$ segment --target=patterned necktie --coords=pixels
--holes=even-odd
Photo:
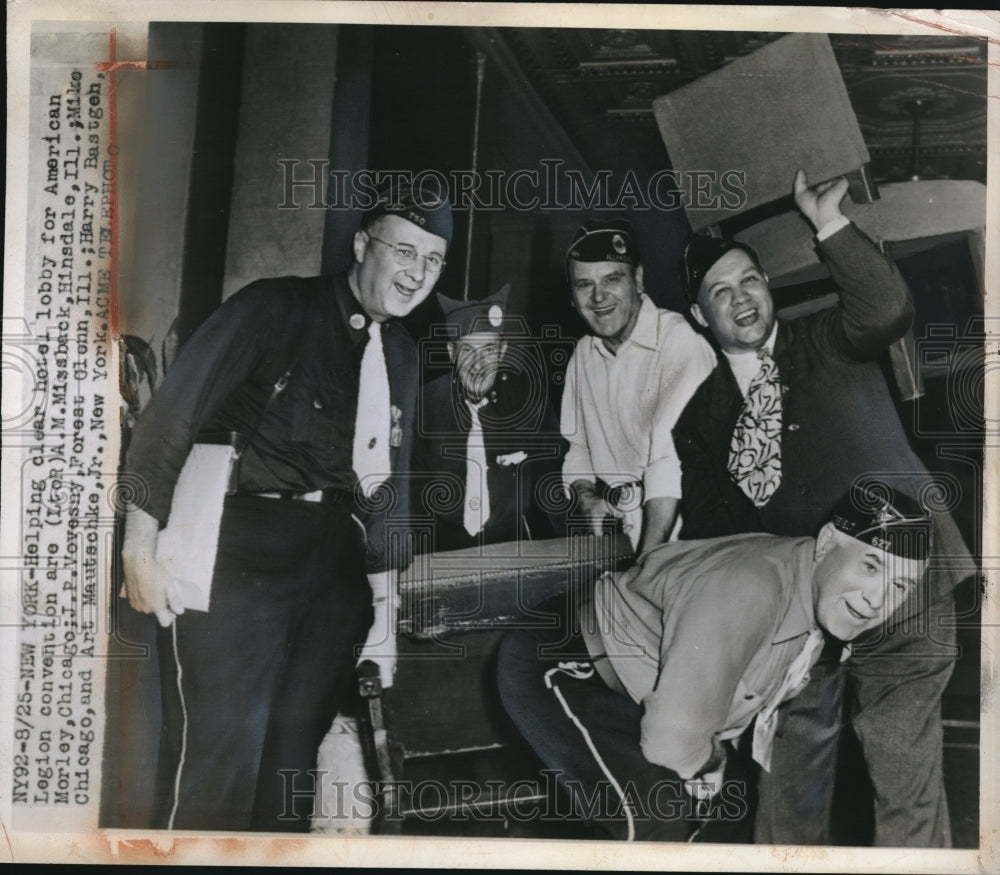
[[[476,404],[466,400],[471,416],[471,425],[467,440],[466,463],[465,499],[463,524],[469,535],[474,537],[481,531],[490,515],[490,507],[487,481],[487,459],[482,427],[479,417],[479,410],[486,404],[488,399],[483,397]]]
[[[764,506],[780,485],[781,477],[781,430],[782,424],[781,391],[777,366],[770,352],[764,347],[756,352],[761,361],[761,368],[750,383],[731,441],[728,467],[734,481],[757,507]]]
[[[803,649],[788,667],[782,683],[774,695],[757,716],[754,727],[752,745],[752,756],[766,771],[770,771],[772,750],[777,721],[777,709],[780,704],[798,694],[806,685],[810,678],[810,671],[817,657],[824,640],[822,632],[816,627],[809,631]]]
[[[358,403],[353,450],[353,466],[365,495],[369,497],[391,474],[390,450],[390,394],[381,333],[381,323],[372,321],[368,329],[369,337],[361,360]]]

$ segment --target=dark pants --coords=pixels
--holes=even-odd
[[[547,768],[553,771],[561,788],[568,793],[579,816],[604,828],[613,838],[631,840],[687,841],[696,830],[700,841],[746,841],[749,837],[747,781],[736,772],[744,766],[739,757],[734,756],[722,789],[707,810],[698,810],[675,772],[647,761],[640,748],[641,705],[608,687],[594,669],[580,637],[566,637],[563,629],[515,631],[504,638],[499,651],[498,678],[502,701],[514,723]]]
[[[158,780],[159,828],[268,831],[308,829],[318,748],[353,680],[355,646],[363,643],[372,620],[371,595],[365,574],[360,530],[350,516],[350,506],[236,496],[226,500],[209,613],[187,611],[159,635],[165,723]]]

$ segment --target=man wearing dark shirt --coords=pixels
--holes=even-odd
[[[839,305],[794,321],[777,320],[766,274],[752,249],[736,241],[696,236],[686,249],[685,264],[693,317],[710,331],[719,348],[719,366],[694,394],[672,432],[682,466],[682,538],[702,539],[745,532],[767,532],[782,536],[811,535],[840,495],[855,483],[866,482],[888,495],[933,496],[933,479],[910,447],[876,359],[908,329],[914,312],[909,292],[897,269],[839,210],[848,185],[842,178],[810,189],[801,170],[794,179],[795,202],[816,231],[818,247],[840,291]],[[949,512],[934,512],[931,563],[921,588],[884,630],[858,638],[852,656],[841,664],[836,641],[819,661],[803,694],[781,708],[771,772],[762,774],[755,840],[775,844],[829,844],[831,809],[843,710],[859,739],[874,791],[876,846],[946,846],[951,842],[942,771],[941,697],[955,660],[951,589],[974,570],[967,548]]]
[[[187,343],[135,427],[125,468],[145,481],[149,495],[128,512],[123,552],[125,585],[131,606],[158,618],[165,728],[158,779],[158,827],[181,829],[307,830],[317,749],[351,683],[356,648],[364,642],[391,662],[393,637],[384,618],[393,602],[394,575],[404,557],[386,509],[405,509],[414,419],[417,367],[415,344],[397,321],[428,297],[443,267],[452,228],[450,205],[432,192],[403,184],[384,192],[353,238],[351,268],[340,276],[259,280],[228,299]],[[236,492],[225,500],[208,612],[185,610],[177,583],[157,556],[159,529],[169,521],[175,484],[193,444],[211,433],[235,431],[250,437],[240,462]]]
[[[508,285],[498,293],[477,301],[455,301],[438,294],[450,339],[447,346],[452,369],[421,389],[415,458],[426,484],[422,496],[424,506],[434,514],[434,551],[444,551],[517,540],[549,538],[562,533],[560,518],[544,513],[545,496],[535,494],[540,490],[555,490],[564,448],[540,363],[527,341],[522,321],[507,314]]]

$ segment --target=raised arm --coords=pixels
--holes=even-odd
[[[840,204],[847,190],[847,181],[841,178],[809,188],[803,170],[798,170],[794,182],[794,194],[797,205],[816,232],[819,249],[840,291],[841,303],[835,314],[833,341],[844,356],[855,360],[869,360],[878,356],[891,344],[904,335],[911,325],[914,311],[910,293],[896,266],[842,214]]]

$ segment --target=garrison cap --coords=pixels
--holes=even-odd
[[[625,219],[613,219],[611,220],[587,220],[577,229],[566,255],[567,260],[573,260],[583,262],[617,262],[635,265],[640,263],[639,249],[631,223]]]
[[[473,333],[484,332],[503,334],[507,328],[507,303],[510,287],[508,282],[498,292],[482,300],[468,301],[457,301],[438,293],[437,298],[443,312],[452,339],[459,339]]]
[[[830,518],[836,529],[856,539],[886,552],[900,557],[924,560],[930,555],[932,535],[932,520],[930,514],[915,500],[901,493],[885,495],[885,489],[856,486],[835,506]]]
[[[760,260],[755,250],[748,245],[733,239],[722,239],[703,234],[693,236],[686,246],[683,259],[686,291],[690,303],[695,303],[702,283],[707,273],[717,261],[729,252],[736,249],[743,251],[760,267]]]
[[[428,180],[417,176],[417,180],[393,181],[382,189],[374,206],[363,218],[362,227],[367,228],[377,219],[385,215],[395,215],[407,220],[430,233],[443,238],[450,244],[453,230],[453,222],[451,204],[446,186],[442,186],[436,179]]]

